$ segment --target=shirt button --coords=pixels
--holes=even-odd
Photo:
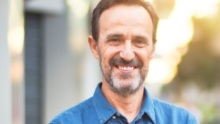
[[[116,119],[116,116],[111,117],[114,119]]]

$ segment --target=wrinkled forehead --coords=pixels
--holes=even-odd
[[[109,8],[102,12],[101,16],[100,17],[100,21],[103,18],[107,19],[107,17],[109,17],[108,19],[121,19],[121,17],[123,17],[127,19],[137,18],[136,19],[136,20],[141,19],[139,18],[145,17],[147,24],[150,19],[152,23],[152,21],[149,13],[145,8],[140,5],[132,5],[118,4],[120,5],[115,5]],[[103,20],[106,21],[108,20]]]
[[[134,5],[115,5],[108,9],[103,12],[100,18],[100,25],[99,23],[100,28],[100,32],[103,31],[111,29],[120,29],[121,27],[125,27],[128,28],[123,30],[142,30],[147,32],[152,35],[153,29],[153,24],[151,20],[151,18],[148,12],[142,6]]]

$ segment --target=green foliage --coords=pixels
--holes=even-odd
[[[194,32],[195,30],[194,36],[188,47],[189,47],[187,54],[182,58],[182,62],[179,64],[178,68],[178,72],[176,78],[172,81],[176,83],[181,87],[188,83],[195,82],[196,82],[197,86],[204,89],[211,89],[217,85],[220,81],[220,52],[217,56],[213,51],[215,51],[213,47],[211,47],[214,39],[214,37],[216,37],[220,31],[220,11],[215,18],[205,18],[199,19],[194,17],[192,20],[193,20],[194,24]],[[220,42],[220,38],[219,37],[218,42]],[[219,48],[220,50],[220,45]],[[217,48],[216,46],[215,49]]]
[[[188,51],[183,57],[181,62],[178,66],[178,72],[176,76],[172,82],[166,85],[162,89],[162,94],[174,94],[173,101],[178,100],[176,101],[181,101],[183,92],[188,92],[183,89],[192,84],[198,87],[199,90],[203,90],[210,91],[215,88],[215,89],[220,88],[220,52],[214,52],[216,51],[220,51],[220,37],[220,4],[219,7],[219,13],[214,17],[199,18],[193,17],[192,19],[194,23],[194,35],[188,47]],[[219,114],[220,116],[220,110],[219,106],[220,106],[217,102],[212,105],[205,101],[204,102],[194,106],[200,110],[202,116],[202,124],[220,124]],[[212,97],[219,99],[219,94],[213,94]],[[213,47],[213,42],[217,42],[219,45]],[[194,101],[196,101],[196,97]]]
[[[216,121],[217,116],[215,115],[217,115],[217,111],[215,106],[209,105],[205,104],[207,105],[202,104],[197,106],[199,107],[199,108],[203,114],[203,122],[200,123],[205,124],[217,124],[217,119]]]

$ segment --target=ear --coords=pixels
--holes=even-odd
[[[97,47],[98,44],[97,43],[91,35],[88,37],[88,41],[89,45],[94,57],[97,59],[99,59],[98,48],[97,49],[98,45]]]

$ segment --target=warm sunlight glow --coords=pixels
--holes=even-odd
[[[22,53],[24,44],[24,30],[22,26],[18,26],[13,28],[9,31],[8,37],[8,41],[10,50],[11,51],[13,55],[20,55]]]
[[[148,2],[153,3],[153,0],[144,0]]]
[[[194,15],[199,18],[202,18],[206,16],[213,16],[217,13],[218,9],[218,3],[220,3],[220,0],[208,0],[210,1],[206,0],[193,0],[192,3]]]
[[[150,73],[149,71],[148,76],[146,82],[151,83],[168,83],[173,79],[176,74],[176,66],[171,64],[172,63],[168,63],[170,62],[162,59],[155,59],[153,60],[152,61],[150,67]]]
[[[179,16],[178,20],[174,18],[172,19],[165,19],[160,21],[158,28],[158,40],[156,52],[160,54],[160,55],[164,55],[164,56],[173,54],[175,52],[180,48],[186,47],[186,46],[192,37],[193,33],[192,24],[190,20],[186,20],[185,22],[181,21],[184,20],[180,17]]]
[[[79,54],[82,53],[85,48],[88,34],[88,28],[87,15],[89,11],[90,2],[87,1],[89,0],[67,0],[68,7],[69,21],[68,34],[69,32],[69,46],[72,52],[75,53]]]
[[[89,2],[86,0],[67,0],[67,5],[71,7],[68,7],[72,10],[76,18],[81,18],[86,17],[84,16],[88,13],[89,7]]]
[[[188,48],[188,44],[193,36],[194,32],[193,28],[192,19],[191,21],[192,16],[202,17],[207,16],[212,16],[216,14],[218,9],[217,10],[217,6],[220,2],[220,0],[210,0],[212,1],[204,0],[176,0],[175,2],[175,6],[173,10],[169,16],[165,19],[161,19],[158,26],[157,39],[158,41],[156,45],[156,49],[155,53],[157,57],[155,57],[153,61],[151,63],[149,72],[147,80],[147,82],[156,83],[169,83],[175,76],[177,72],[177,67],[181,60],[183,55],[187,52]],[[160,11],[158,12],[162,12],[164,11]]]
[[[10,9],[9,10],[9,14],[8,15],[9,19],[7,27],[8,27],[7,36],[8,47],[10,54],[10,77],[12,94],[11,95],[12,105],[11,103],[12,113],[12,120],[11,120],[13,124],[22,124],[25,122],[24,101],[24,74],[24,50],[23,52],[24,46],[24,37],[25,33],[24,28],[24,1],[20,0],[15,0],[17,1],[10,1],[9,3],[9,7],[5,7]]]

